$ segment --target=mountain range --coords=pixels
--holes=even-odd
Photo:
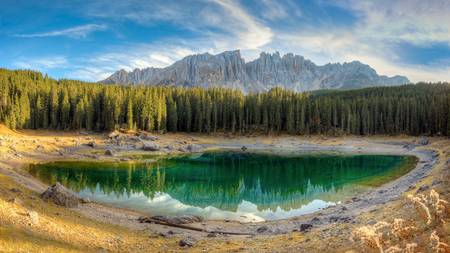
[[[345,89],[375,86],[389,86],[410,83],[405,76],[395,76],[391,77],[380,75],[371,67],[358,61],[354,61],[347,63],[331,63],[324,65],[317,65],[304,57],[290,53],[281,56],[278,52],[271,54],[262,52],[257,59],[247,62],[242,58],[239,49],[214,55],[207,53],[187,56],[165,68],[155,68],[135,69],[130,72],[122,70],[117,71],[101,83],[134,84],[191,86],[210,87],[226,87],[240,89],[245,92],[261,92],[279,86],[296,91],[303,91],[325,89]]]

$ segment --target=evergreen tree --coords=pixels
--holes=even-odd
[[[133,104],[131,98],[131,96],[128,100],[127,109],[127,128],[130,130],[134,128],[133,117]]]

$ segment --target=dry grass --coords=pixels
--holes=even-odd
[[[447,243],[441,241],[437,231],[447,231],[443,226],[448,222],[448,217],[449,211],[448,202],[440,198],[439,194],[436,190],[432,189],[428,194],[408,195],[408,199],[415,205],[420,218],[416,220],[406,220],[399,218],[394,218],[392,222],[380,221],[373,225],[363,226],[355,229],[352,233],[351,241],[358,242],[361,249],[377,250],[381,253],[412,252],[418,252],[419,249],[435,252],[450,252],[450,248]],[[423,240],[423,234],[431,233],[427,240]]]

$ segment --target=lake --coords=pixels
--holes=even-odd
[[[379,155],[317,154],[316,153],[283,155],[270,153],[256,153],[220,150],[196,154],[156,157],[151,160],[138,160],[131,162],[55,162],[44,164],[30,165],[29,173],[46,184],[53,184],[58,181],[81,196],[98,202],[131,209],[154,215],[199,215],[206,219],[224,219],[246,221],[257,221],[283,219],[313,212],[331,206],[404,175],[415,166],[416,158],[409,156]]]

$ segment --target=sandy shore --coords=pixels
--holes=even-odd
[[[384,217],[404,201],[404,194],[416,192],[422,185],[442,187],[448,182],[447,174],[441,172],[448,170],[448,163],[450,142],[448,138],[430,138],[431,145],[419,145],[416,137],[342,137],[246,136],[179,134],[154,135],[158,139],[153,141],[161,147],[159,154],[179,153],[187,145],[194,144],[206,148],[240,148],[245,145],[249,150],[262,150],[274,152],[289,152],[316,151],[355,153],[411,155],[418,157],[417,166],[406,175],[338,205],[315,213],[289,219],[256,223],[245,223],[234,221],[205,221],[191,225],[207,230],[248,233],[252,235],[216,235],[210,238],[207,233],[154,224],[145,224],[137,222],[142,213],[107,206],[96,203],[88,203],[74,209],[67,209],[43,202],[36,196],[48,187],[32,177],[23,169],[27,164],[63,160],[126,160],[138,155],[152,153],[148,151],[135,150],[132,142],[124,141],[120,142],[112,141],[104,134],[69,133],[65,132],[58,133],[39,131],[28,131],[14,132],[0,126],[0,176],[2,181],[0,194],[4,211],[15,212],[19,209],[26,213],[32,210],[44,210],[50,206],[62,215],[55,215],[45,211],[37,212],[44,216],[66,222],[66,216],[78,220],[80,224],[91,223],[91,228],[98,230],[98,241],[91,246],[88,239],[75,240],[55,237],[50,230],[42,237],[46,240],[52,237],[50,244],[65,252],[69,246],[75,251],[80,249],[96,251],[100,248],[109,251],[144,251],[153,249],[159,251],[176,251],[182,249],[176,244],[180,238],[191,236],[199,242],[188,250],[197,251],[213,250],[222,251],[287,251],[294,250],[307,252],[331,249],[348,250],[353,247],[347,242],[352,229]],[[1,235],[9,235],[11,231],[22,237],[21,233],[30,230],[29,234],[34,235],[36,227],[18,226],[13,222],[9,222],[0,211],[0,227],[6,227],[5,231],[0,230],[0,246],[2,246]],[[107,234],[120,234],[120,243],[109,243]],[[313,225],[311,229],[306,232],[299,232],[303,224]],[[113,150],[116,155],[112,157],[103,154],[108,149]],[[21,203],[9,203],[10,198],[19,198]],[[400,215],[405,215],[407,210],[399,209],[395,211]],[[97,144],[94,148],[84,145],[93,141]],[[14,194],[13,188],[20,189],[20,194]],[[11,247],[6,239],[5,246]],[[58,227],[53,223],[53,230]]]

